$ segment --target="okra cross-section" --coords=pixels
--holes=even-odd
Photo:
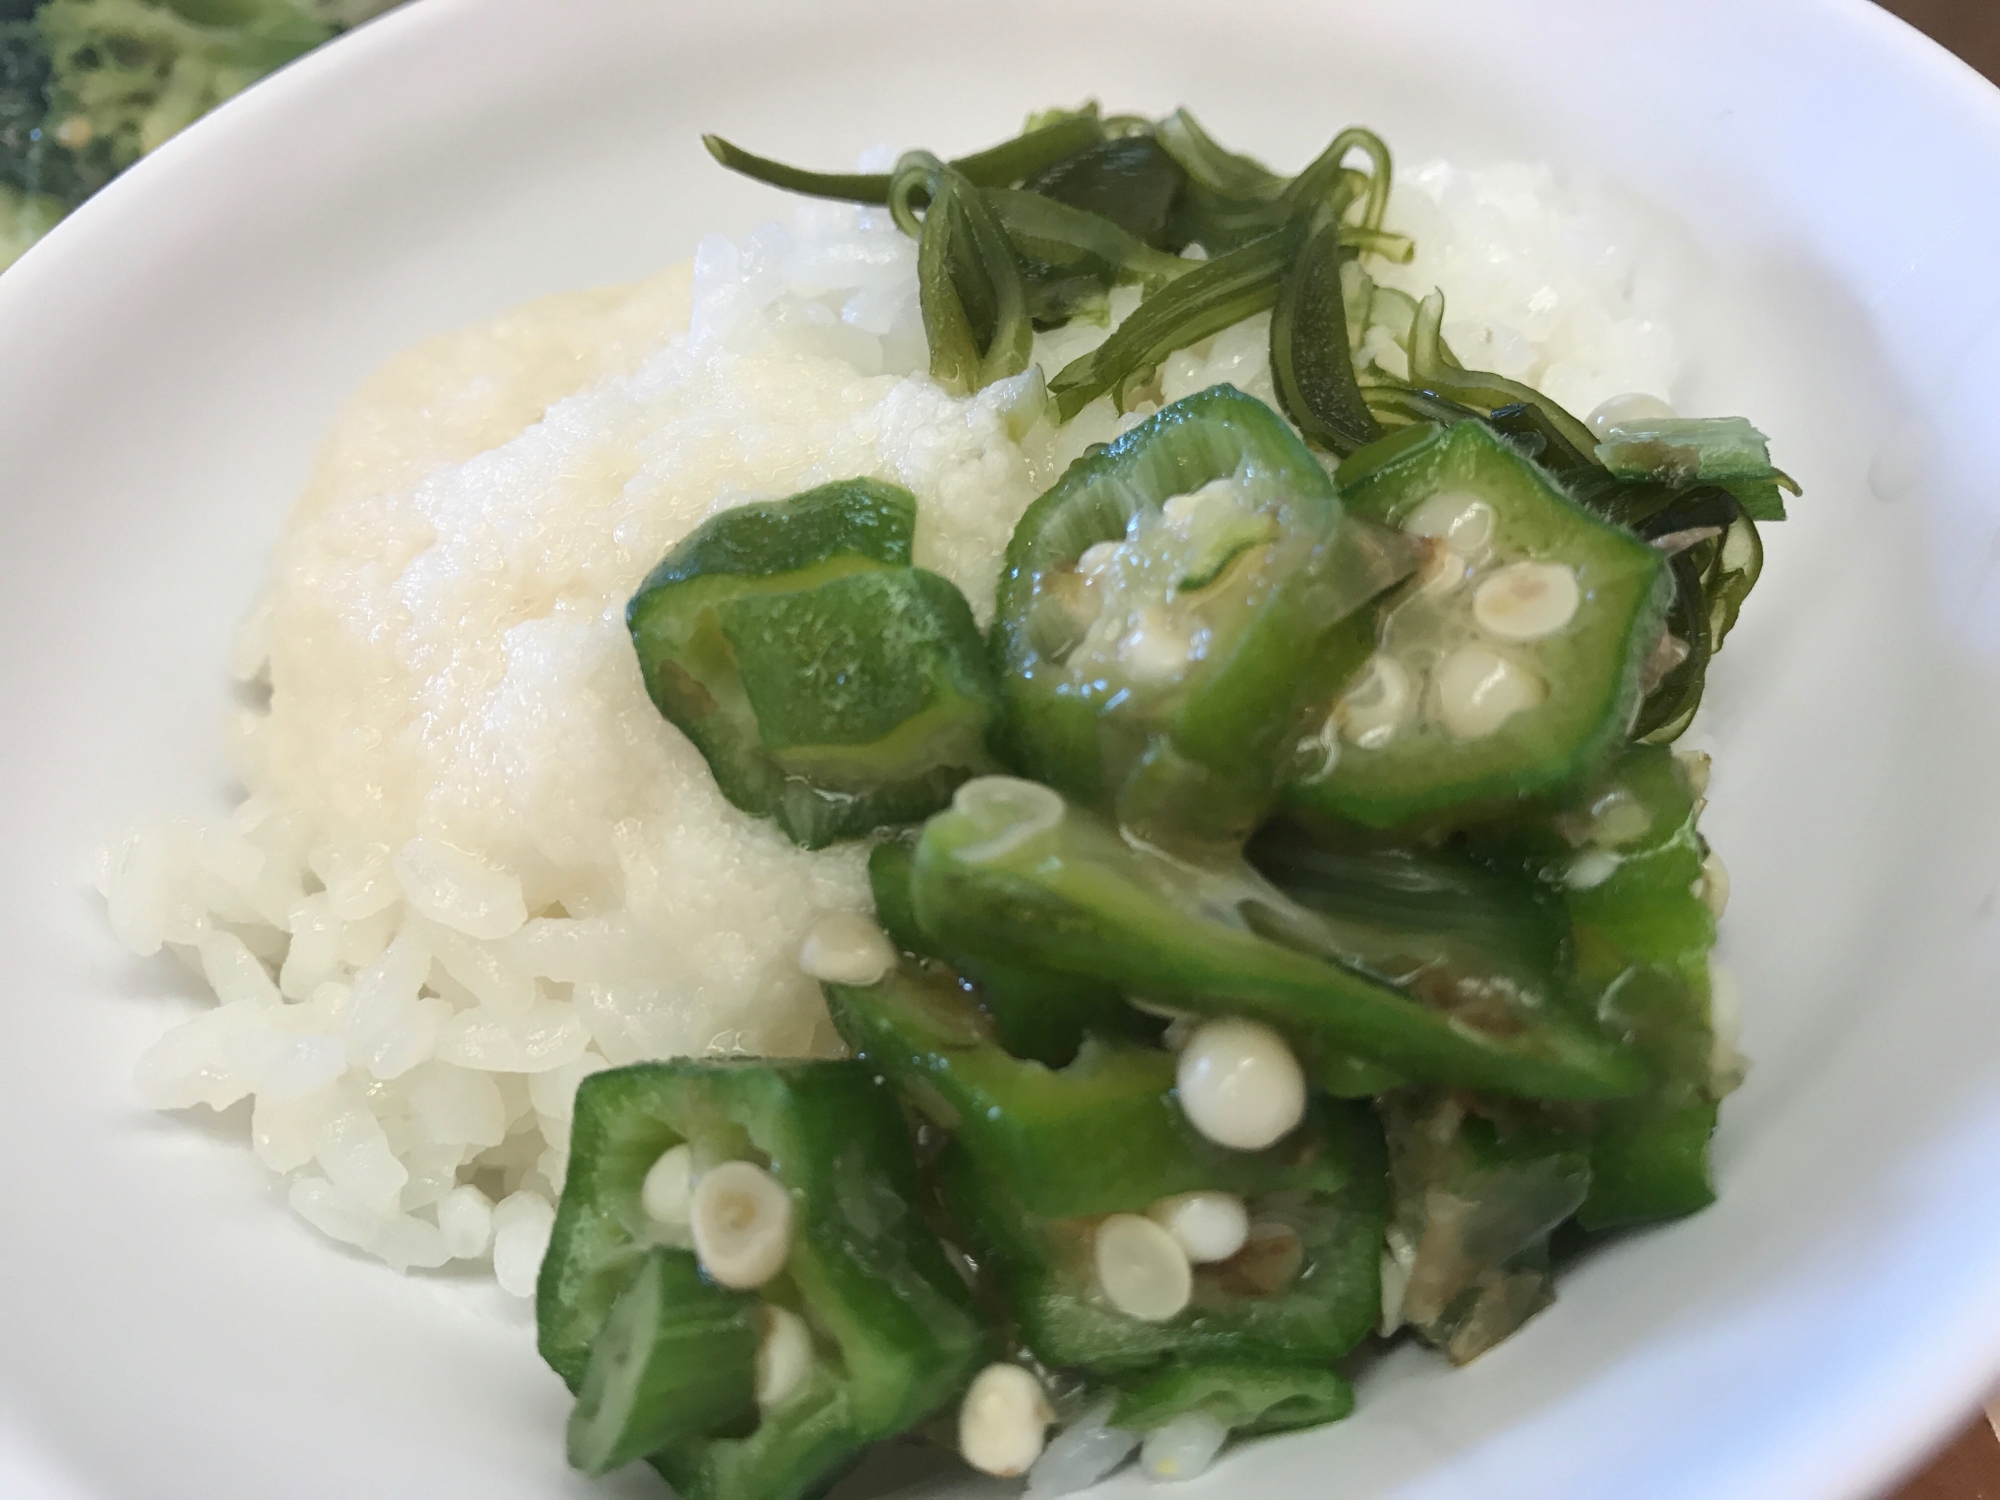
[[[1161,1005],[1204,1014],[1249,1016],[1279,1029],[1308,1053],[1320,1049],[1370,1060],[1405,1078],[1547,1098],[1605,1098],[1635,1092],[1646,1076],[1637,1059],[1597,1032],[1592,1023],[1533,995],[1498,989],[1433,994],[1388,982],[1342,945],[1340,933],[1234,858],[1197,865],[1148,846],[1039,785],[1003,778],[985,778],[962,786],[951,809],[929,820],[917,846],[912,888],[916,913],[923,926],[957,951],[1006,955],[1044,967],[1097,977]]]
[[[1375,828],[1460,822],[1568,793],[1600,770],[1631,730],[1660,646],[1673,587],[1664,553],[1574,503],[1541,469],[1478,421],[1411,429],[1358,452],[1339,471],[1342,499],[1352,512],[1398,529],[1427,548],[1420,574],[1382,606],[1374,654],[1330,702],[1303,743],[1289,799],[1302,810]]]
[[[996,631],[1012,748],[1024,771],[1088,804],[1117,812],[1125,821],[1206,836],[1240,836],[1268,806],[1302,707],[1335,685],[1357,660],[1339,647],[1335,628],[1408,571],[1402,539],[1344,523],[1327,473],[1280,417],[1230,386],[1217,386],[1172,404],[1111,444],[1081,457],[1022,517],[1008,548],[999,583]]]
[[[718,514],[673,550],[651,574],[628,606],[628,622],[650,695],[661,712],[700,748],[726,797],[745,811],[774,819],[794,840],[809,847],[923,816],[941,805],[957,782],[990,766],[984,739],[999,705],[982,638],[964,599],[947,580],[910,565],[916,501],[906,491],[873,480],[856,479],[824,486],[784,501],[749,504]]]
[[[596,1471],[644,1453],[689,1500],[793,1500],[819,1491],[870,1443],[902,1431],[946,1405],[992,1351],[965,1284],[917,1213],[916,1169],[900,1108],[867,1066],[851,1062],[641,1064],[592,1076],[578,1090],[568,1178],[537,1290],[539,1345],[545,1358],[581,1396],[571,1452]]]

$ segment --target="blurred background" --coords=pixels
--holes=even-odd
[[[214,106],[285,63],[392,5],[396,0],[0,0],[0,269],[11,263],[59,219],[120,171]]]
[[[278,67],[393,6],[399,0],[0,0],[0,269],[4,269],[62,217],[121,171],[205,112]],[[1884,6],[2000,82],[2000,0],[1880,0]],[[2000,1441],[1984,1418],[1967,1429],[1893,1500],[2000,1500]]]

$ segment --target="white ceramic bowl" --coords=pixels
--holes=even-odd
[[[8,958],[0,1094],[0,1493],[16,1497],[531,1497],[658,1493],[643,1474],[595,1489],[561,1466],[562,1389],[535,1357],[525,1312],[471,1278],[401,1277],[334,1249],[290,1216],[241,1141],[243,1119],[162,1119],[136,1108],[127,1079],[137,1052],[194,1002],[170,966],[120,957],[83,882],[94,846],[142,811],[220,805],[224,644],[335,403],[371,366],[410,340],[549,290],[632,277],[775,210],[775,196],[710,166],[696,136],[712,127],[779,154],[834,164],[881,137],[963,147],[1003,134],[1027,107],[1095,94],[1125,109],[1196,105],[1227,138],[1293,162],[1350,119],[1380,126],[1405,158],[1529,156],[1615,177],[1687,228],[1700,250],[1684,335],[1700,352],[1683,404],[1754,414],[1807,488],[1716,680],[1709,726],[1722,751],[1709,827],[1736,875],[1724,949],[1743,980],[1752,1081],[1724,1112],[1720,1204],[1689,1222],[1607,1247],[1567,1277],[1557,1309],[1465,1372],[1404,1348],[1371,1370],[1350,1423],[1241,1452],[1189,1495],[1819,1498],[1870,1493],[1969,1410],[2000,1358],[2000,928],[1992,921],[2000,875],[2000,408],[2000,95],[1863,0],[1201,0],[648,4],[622,0],[421,0],[255,89],[145,162],[0,278],[0,828],[0,951]],[[973,1494],[969,1484],[876,1476],[876,1492]]]

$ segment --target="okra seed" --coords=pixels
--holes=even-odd
[[[1472,565],[1469,560],[1446,545],[1434,545],[1426,552],[1417,574],[1417,586],[1420,593],[1433,598],[1450,593],[1459,587],[1471,573]]]
[[[1368,660],[1355,684],[1338,700],[1337,712],[1344,737],[1363,749],[1378,749],[1387,744],[1407,719],[1417,696],[1409,672],[1396,660],[1378,653]]]
[[[760,1408],[768,1410],[780,1404],[800,1386],[811,1372],[814,1356],[812,1338],[809,1327],[798,1314],[785,1307],[767,1304],[764,1309],[764,1325],[755,1360],[755,1398]]]
[[[1181,1413],[1145,1435],[1139,1461],[1148,1477],[1156,1480],[1181,1481],[1193,1479],[1207,1472],[1227,1441],[1228,1427],[1207,1411],[1196,1409]]]
[[[1739,572],[1749,567],[1754,555],[1753,533],[1747,526],[1733,525],[1725,535],[1720,561],[1724,571]]]
[[[1116,542],[1103,541],[1086,548],[1079,557],[1076,565],[1078,573],[1087,578],[1094,578],[1110,568],[1117,556],[1120,544]]]
[[[1485,647],[1470,644],[1454,651],[1441,662],[1435,677],[1437,715],[1449,735],[1458,740],[1475,740],[1494,733],[1514,714],[1537,706],[1546,699],[1546,686],[1536,674]]]
[[[896,950],[876,923],[856,912],[837,912],[826,915],[813,925],[802,943],[798,958],[799,968],[812,979],[857,987],[875,984],[898,962]]]
[[[641,1203],[645,1214],[656,1223],[684,1230],[690,1223],[693,1170],[693,1150],[684,1143],[664,1151],[648,1170],[642,1182]]]
[[[1587,424],[1600,439],[1605,438],[1612,427],[1648,421],[1673,419],[1676,414],[1673,408],[1662,399],[1647,393],[1626,393],[1611,397],[1595,408],[1587,417]]]
[[[1733,973],[1711,958],[1709,965],[1711,1048],[1710,1064],[1714,1082],[1726,1090],[1740,1082],[1745,1064],[1737,1048],[1740,1024],[1740,996]]]
[[[692,1196],[691,1227],[694,1247],[701,1266],[719,1285],[742,1290],[759,1288],[782,1271],[791,1246],[793,1207],[789,1193],[767,1172],[747,1161],[728,1161],[707,1170],[696,1179]]]
[[[1415,1248],[1407,1235],[1392,1225],[1387,1231],[1380,1261],[1381,1309],[1378,1331],[1384,1338],[1394,1334],[1403,1322],[1402,1311],[1405,1296],[1415,1264]]]
[[[1135,1319],[1152,1322],[1168,1321],[1186,1307],[1192,1292],[1192,1272],[1189,1257],[1173,1234],[1151,1219],[1127,1212],[1107,1216],[1098,1226],[1094,1241],[1094,1258],[1098,1284],[1114,1308]]]
[[[1592,835],[1595,842],[1607,846],[1620,846],[1643,838],[1652,826],[1652,815],[1641,801],[1623,787],[1615,787],[1596,798],[1591,805]]]
[[[1461,558],[1477,558],[1492,540],[1496,516],[1491,505],[1477,495],[1462,491],[1447,491],[1433,496],[1421,504],[1404,519],[1401,528],[1406,534],[1439,541]]]
[[[958,849],[956,857],[964,862],[979,863],[1000,859],[1029,840],[1058,826],[1064,814],[1064,803],[1059,793],[1037,783],[1001,775],[971,779],[960,786],[953,797],[953,810],[968,819],[986,836],[981,840]]]
[[[1480,627],[1493,637],[1511,641],[1533,641],[1552,635],[1568,626],[1577,613],[1582,598],[1575,572],[1561,563],[1526,561],[1505,566],[1483,580],[1473,594],[1473,616]]]
[[[1026,1473],[1043,1451],[1047,1430],[1056,1416],[1035,1375],[1019,1365],[1002,1362],[988,1365],[974,1377],[960,1407],[958,1427],[960,1455],[975,1468],[997,1477],[1014,1478]]]
[[[1589,890],[1603,884],[1617,869],[1621,861],[1619,856],[1607,850],[1590,849],[1574,858],[1564,872],[1563,884],[1571,890]]]
[[[1241,1249],[1247,1238],[1249,1224],[1246,1206],[1240,1196],[1225,1192],[1193,1192],[1161,1199],[1148,1208],[1148,1217],[1170,1232],[1193,1264],[1210,1264],[1228,1260]]]
[[[1719,920],[1725,914],[1730,892],[1730,882],[1727,870],[1718,854],[1711,850],[1704,858],[1701,877],[1695,884],[1695,893],[1708,907],[1714,917]]]
[[[1673,753],[1675,762],[1682,774],[1691,796],[1700,798],[1704,796],[1708,787],[1712,768],[1711,758],[1705,751],[1677,749]]]
[[[1305,1113],[1306,1089],[1302,1067],[1283,1038],[1267,1026],[1246,1019],[1232,1018],[1206,1022],[1191,1036],[1177,1061],[1177,1089],[1184,1113],[1198,1132],[1219,1144],[1238,1150],[1261,1150],[1275,1143],[1299,1124]]]
[[[1149,606],[1138,611],[1117,647],[1117,659],[1132,678],[1143,683],[1169,683],[1184,675],[1191,659],[1193,643],[1190,637],[1171,622],[1162,609]]]

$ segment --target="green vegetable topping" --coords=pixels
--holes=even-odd
[[[1599,1110],[1591,1150],[1591,1190],[1578,1218],[1587,1228],[1606,1228],[1686,1215],[1714,1199],[1706,1152],[1719,1101],[1740,1082],[1743,1064],[1733,1048],[1733,1014],[1716,1018],[1710,966],[1722,876],[1696,826],[1705,758],[1684,760],[1662,747],[1639,745],[1629,748],[1597,783],[1551,820],[1522,830],[1495,845],[1491,858],[1529,874],[1562,897],[1570,915],[1578,1001],[1596,1012],[1646,1069],[1650,1082],[1642,1092]]]
[[[906,154],[891,180],[889,204],[900,225],[919,238],[918,282],[933,377],[948,388],[966,393],[1020,372],[1028,362],[1032,337],[1024,284],[1010,244],[990,205],[967,178],[925,152]]]
[[[693,1254],[655,1245],[641,1260],[631,1281],[618,1296],[591,1347],[569,1426],[569,1462],[592,1475],[604,1474],[651,1453],[754,1418],[756,1357],[762,1320],[756,1297],[724,1289],[704,1280]]]
[[[1062,791],[1170,839],[1179,834],[1241,838],[1269,806],[1303,705],[1352,669],[1354,653],[1337,628],[1408,570],[1408,551],[1397,538],[1343,520],[1328,476],[1285,424],[1261,403],[1221,385],[1172,405],[1076,464],[1024,514],[1006,554],[998,594],[996,632],[1012,750],[1023,768]]]
[[[1255,1016],[1293,1037],[1300,1046],[1370,1059],[1403,1077],[1547,1098],[1605,1098],[1636,1092],[1645,1078],[1637,1062],[1562,1010],[1496,985],[1428,992],[1399,985],[1343,942],[1342,930],[1296,904],[1238,860],[1195,865],[1133,840],[1038,785],[995,778],[970,783],[925,827],[913,868],[913,906],[924,928],[962,952],[1026,959],[1040,967],[1090,975],[1162,1004],[1207,1014]]]
[[[921,816],[943,804],[957,783],[989,766],[983,738],[998,709],[983,644],[963,597],[944,579],[909,565],[916,504],[906,490],[858,478],[821,487],[785,501],[748,504],[716,515],[669,553],[630,602],[627,618],[650,695],[660,711],[701,749],[729,800],[748,812],[769,818],[808,848]]]
[[[947,1403],[991,1352],[966,1288],[915,1211],[916,1171],[900,1115],[859,1063],[644,1064],[593,1075],[577,1091],[570,1170],[537,1291],[541,1353],[579,1394],[571,1450],[580,1465],[599,1473],[643,1453],[688,1500],[797,1500],[818,1493],[875,1441],[904,1431]],[[790,1239],[776,1271],[753,1291],[724,1291],[703,1259],[702,1179],[726,1164],[747,1165],[771,1179],[792,1205]],[[649,1179],[678,1148],[687,1147],[697,1189],[661,1204]],[[778,1340],[777,1328],[797,1330],[793,1342],[748,1384],[745,1358]],[[727,1234],[740,1210],[723,1203],[715,1233]]]
[[[1548,1242],[1553,1231],[1579,1209],[1591,1183],[1591,1162],[1581,1133],[1565,1131],[1545,1114],[1508,1102],[1466,1101],[1463,1096],[1414,1091],[1386,1096],[1381,1107],[1388,1139],[1395,1203],[1388,1236],[1384,1305],[1385,1328],[1406,1321],[1460,1365],[1501,1341],[1554,1299]]]
[[[915,842],[891,838],[877,845],[869,857],[869,875],[879,923],[905,953],[942,962],[959,975],[998,1042],[1010,1055],[1060,1069],[1076,1059],[1088,1036],[1104,1041],[1157,1042],[1164,1022],[1129,1005],[1115,988],[1090,979],[1010,962],[985,961],[949,952],[917,922],[909,891]]]
[[[1149,1468],[1202,1464],[1227,1438],[1337,1421],[1354,1403],[1340,1360],[1371,1332],[1406,1328],[1462,1365],[1552,1303],[1559,1258],[1590,1235],[1696,1212],[1715,1196],[1707,1153],[1720,1101],[1741,1079],[1731,992],[1709,961],[1727,878],[1698,830],[1707,760],[1671,753],[1764,562],[1758,521],[1782,519],[1789,481],[1747,420],[1638,418],[1597,431],[1525,383],[1463,366],[1444,339],[1444,294],[1414,299],[1374,276],[1413,247],[1387,226],[1392,163],[1377,136],[1348,129],[1292,178],[1220,145],[1192,116],[1104,117],[1094,105],[1032,117],[1020,137],[952,162],[912,150],[887,174],[805,173],[706,138],[723,164],[788,190],[885,206],[916,247],[931,379],[961,394],[1031,370],[1037,331],[1125,314],[1097,346],[1046,377],[1052,417],[1155,403],[1168,356],[1267,311],[1274,409],[1226,384],[1186,396],[1083,452],[1021,516],[1006,550],[988,639],[953,586],[913,566],[914,499],[863,478],[721,512],[670,553],[631,601],[627,619],[652,700],[701,749],[728,799],[810,847],[898,826],[868,853],[878,932],[845,910],[814,930],[805,954],[851,1062],[644,1065],[595,1075],[579,1091],[569,1174],[538,1296],[541,1349],[577,1393],[569,1455],[593,1475],[645,1456],[690,1500],[805,1500],[878,1439],[913,1430],[962,1394],[966,1456],[996,1475],[1031,1465],[1057,1408],[1146,1439]]]
[[[1290,801],[1303,811],[1383,829],[1514,813],[1523,800],[1559,798],[1597,772],[1631,733],[1671,599],[1668,561],[1654,548],[1569,500],[1541,470],[1480,423],[1468,420],[1444,429],[1414,429],[1357,454],[1341,468],[1343,496],[1350,509],[1424,542],[1429,554],[1420,576],[1384,606],[1373,656],[1362,673],[1343,687],[1303,747]]]

